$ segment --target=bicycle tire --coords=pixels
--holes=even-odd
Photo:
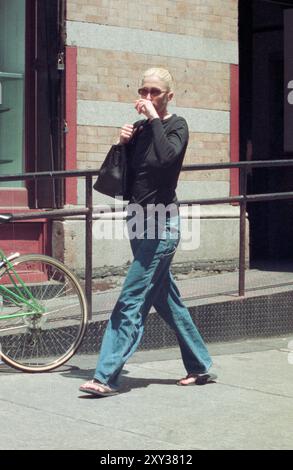
[[[23,296],[27,299],[32,295],[43,309],[43,313],[24,313],[28,309],[25,303],[14,304],[7,296],[3,295],[2,313],[0,311],[0,357],[8,365],[24,372],[47,372],[63,365],[75,354],[80,345],[85,334],[88,320],[87,302],[83,291],[78,279],[64,264],[49,256],[36,254],[21,255],[10,263],[25,282],[25,288],[17,280],[17,285]],[[1,284],[6,285],[11,288],[9,284],[11,270],[5,265],[1,270]],[[11,315],[20,313],[25,316],[1,320],[1,315]]]

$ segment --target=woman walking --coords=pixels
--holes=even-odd
[[[180,239],[180,223],[178,203],[175,190],[188,142],[188,127],[184,118],[168,113],[168,104],[174,96],[172,78],[168,70],[160,68],[151,68],[144,73],[138,93],[140,97],[135,104],[136,111],[146,118],[132,125],[125,123],[120,132],[119,145],[125,145],[131,174],[131,196],[128,208],[127,221],[130,241],[134,259],[129,269],[120,295],[110,318],[104,335],[94,378],[80,387],[80,391],[100,396],[110,396],[118,393],[118,378],[126,361],[137,349],[142,336],[147,315],[152,306],[174,331],[177,337],[187,375],[178,381],[178,385],[188,385],[208,382],[216,377],[208,373],[212,363],[209,353],[187,309],[182,302],[178,289],[170,271],[170,265]]]

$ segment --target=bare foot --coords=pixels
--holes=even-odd
[[[188,376],[179,380],[177,383],[178,385],[182,385],[184,386],[188,385],[195,384],[197,376],[195,375],[193,376]]]
[[[196,385],[203,385],[209,383],[214,383],[217,378],[216,374],[208,373],[199,374],[191,373],[192,374],[188,374],[185,378],[180,379],[177,383],[177,385],[183,386]]]
[[[107,385],[100,382],[95,379],[93,379],[80,386],[79,390],[83,392],[99,396],[108,396],[117,395],[119,392],[113,389]]]

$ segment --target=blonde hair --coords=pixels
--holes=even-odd
[[[142,85],[146,78],[154,75],[165,83],[168,90],[168,91],[172,91],[173,89],[173,84],[174,84],[172,76],[168,70],[164,68],[158,67],[153,67],[148,69],[143,73],[142,80]]]

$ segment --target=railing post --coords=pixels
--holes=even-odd
[[[86,256],[85,265],[85,291],[87,300],[89,315],[89,319],[93,318],[92,317],[92,222],[93,218],[92,216],[93,212],[92,189],[92,176],[87,174],[86,179],[86,206],[88,210],[86,217],[86,241],[85,258]]]
[[[240,202],[240,224],[239,231],[240,229],[239,244],[239,281],[238,292],[239,296],[245,296],[245,261],[246,249],[245,251],[246,245],[246,223],[247,201],[246,197],[247,185],[247,166],[244,167],[240,167],[240,195],[244,197]]]

